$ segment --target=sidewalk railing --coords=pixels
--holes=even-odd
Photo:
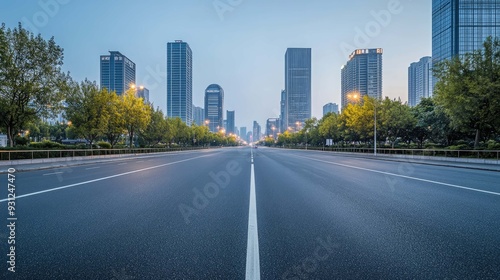
[[[45,159],[61,158],[82,157],[102,156],[111,155],[143,154],[160,153],[181,151],[207,149],[216,147],[180,147],[176,148],[143,148],[121,149],[77,149],[71,150],[67,149],[55,150],[0,150],[0,161],[22,160]]]
[[[477,159],[485,159],[500,160],[500,150],[459,150],[437,149],[377,149],[377,154],[382,155],[392,155],[415,156],[440,157],[458,158]],[[309,147],[308,145],[307,150],[314,150],[349,153],[353,153],[374,154],[374,148],[346,148],[324,147]],[[305,147],[289,146],[291,147],[285,146],[285,148],[294,149],[305,149]]]

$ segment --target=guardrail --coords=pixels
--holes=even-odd
[[[394,155],[417,156],[440,157],[460,158],[479,159],[490,159],[500,161],[500,150],[458,150],[436,149],[381,149],[377,148],[377,154],[384,155]],[[307,149],[313,150],[352,153],[374,154],[374,148],[346,148],[324,147],[312,147],[308,146]],[[294,146],[286,147],[284,148],[297,149],[305,149],[305,146],[300,147]]]
[[[212,147],[190,147],[168,148],[143,148],[121,149],[78,149],[70,150],[66,149],[52,150],[0,150],[0,161],[22,160],[45,159],[61,158],[84,157],[114,155],[139,154],[161,153],[166,152],[171,152],[191,150],[196,150],[212,148],[217,148],[214,146]]]

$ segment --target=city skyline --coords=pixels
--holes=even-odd
[[[407,83],[406,70],[409,64],[421,57],[431,55],[431,1],[358,1],[346,3],[333,3],[329,1],[317,1],[313,4],[304,2],[275,1],[267,3],[245,1],[226,12],[220,13],[214,7],[212,1],[200,1],[195,4],[181,1],[154,1],[147,6],[131,1],[122,1],[119,6],[99,2],[99,9],[94,8],[98,2],[92,1],[85,2],[67,1],[57,6],[57,11],[49,13],[36,1],[0,4],[0,16],[7,26],[13,28],[20,22],[28,29],[42,34],[45,39],[55,35],[55,42],[65,49],[64,71],[70,71],[75,80],[91,79],[99,82],[99,64],[95,58],[109,50],[119,50],[137,64],[137,83],[150,89],[150,100],[166,114],[166,101],[165,44],[178,39],[188,42],[193,52],[193,103],[197,105],[203,104],[204,90],[209,83],[221,84],[227,92],[232,92],[226,99],[226,106],[239,112],[236,126],[251,126],[254,119],[263,124],[269,117],[280,117],[280,91],[284,88],[283,67],[283,54],[287,48],[302,47],[312,47],[312,116],[321,118],[323,105],[329,102],[340,104],[340,68],[350,52],[357,48],[384,47],[384,77],[391,77],[384,84],[384,95],[393,98],[401,97],[405,101],[407,97]],[[140,23],[128,20],[127,14],[135,11],[144,16]],[[107,11],[117,8],[111,23]],[[107,33],[97,32],[103,25],[107,26]],[[90,14],[94,20],[90,22],[83,20]],[[406,34],[413,34],[404,40],[399,39]],[[33,20],[38,15],[46,15],[46,21],[44,17]],[[260,21],[254,20],[258,13]],[[255,93],[256,85],[261,89]]]

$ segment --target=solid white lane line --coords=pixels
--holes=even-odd
[[[119,177],[136,173],[146,171],[163,167],[176,164],[185,162],[205,157],[213,156],[211,155],[205,155],[193,158],[178,161],[164,164],[132,171],[104,177],[92,180],[82,182],[64,186],[54,188],[27,194],[16,196],[16,200],[22,198],[36,195],[54,191],[63,189],[70,188],[95,182],[101,181],[117,177]],[[1,199],[0,202],[4,202],[9,199]]]
[[[260,280],[260,265],[259,252],[258,233],[257,218],[256,199],[255,184],[254,163],[251,164],[250,195],[249,211],[248,232],[247,247],[246,270],[246,280]],[[253,151],[252,153],[252,163],[253,161]]]
[[[119,164],[117,165],[119,166],[128,164],[126,163],[121,163]]]
[[[43,174],[43,176],[54,175],[58,174],[62,174],[64,172],[53,172],[55,173],[51,173]]]
[[[141,160],[143,161],[137,161],[137,163],[143,163],[145,161]]]
[[[88,167],[90,168],[86,168],[86,170],[90,170],[102,168],[100,167]]]
[[[339,166],[356,169],[370,172],[382,174],[390,176],[398,177],[408,179],[424,182],[441,185],[455,188],[478,192],[495,195],[500,196],[500,193],[473,188],[457,185],[441,182],[430,180],[419,178],[408,176],[392,173],[381,171],[370,169],[354,166],[327,161],[306,157],[294,155],[294,156],[307,159]]]

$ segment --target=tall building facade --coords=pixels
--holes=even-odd
[[[434,64],[443,60],[451,58],[456,55],[462,55],[481,48],[485,40],[489,36],[500,36],[500,1],[496,0],[432,0],[432,58]]]
[[[140,98],[143,98],[144,103],[148,104],[149,102],[149,89],[148,89],[143,86],[134,86],[131,88],[135,88],[136,92],[136,96]]]
[[[255,122],[254,120],[253,125],[252,140],[253,142],[257,142],[260,141],[261,135],[261,127],[256,120]]]
[[[205,125],[205,115],[204,110],[202,107],[198,107],[193,105],[193,121],[196,125],[201,126]]]
[[[295,126],[296,122],[304,123],[304,121],[311,118],[311,52],[311,48],[288,48],[285,55],[285,81],[286,103],[286,126]]]
[[[274,138],[276,140],[279,132],[279,127],[280,119],[278,118],[268,118],[266,124],[266,136],[269,136]]]
[[[284,90],[281,91],[280,111],[280,121],[279,128],[282,133],[286,131],[287,129],[286,110],[286,91]]]
[[[338,114],[339,112],[339,108],[338,104],[334,103],[329,103],[323,106],[323,116],[324,116],[329,113],[333,113]]]
[[[382,99],[382,59],[383,51],[380,47],[375,49],[361,49],[355,50],[349,57],[349,61],[341,68],[341,86],[342,108],[345,108],[349,102],[355,102],[355,100],[350,100],[350,96],[355,94],[360,98],[366,95],[378,99]]]
[[[133,62],[124,55],[117,51],[110,51],[108,55],[104,55],[100,56],[100,87],[108,89],[108,91],[115,91],[119,96],[125,92],[133,86],[135,86],[136,80],[136,66],[134,62]]]
[[[192,66],[192,52],[188,44],[180,40],[175,40],[177,41],[167,43],[167,107],[166,111],[168,118],[173,118],[180,117],[186,124],[191,125],[193,116],[192,107],[192,75],[193,71]]]
[[[210,131],[217,132],[224,127],[223,116],[224,91],[221,86],[216,84],[211,84],[213,85],[209,85],[205,91],[205,120],[207,120]]]
[[[249,142],[248,138],[247,137],[247,127],[240,127],[240,134],[239,132],[240,138],[244,141]]]
[[[422,57],[419,62],[415,62],[410,65],[408,69],[408,105],[412,107],[416,106],[421,102],[422,98],[427,98],[432,97],[433,93],[433,85],[432,62],[432,57]]]
[[[227,123],[226,133],[229,134],[234,134],[236,133],[235,128],[235,111],[229,111],[229,109],[226,113]]]

